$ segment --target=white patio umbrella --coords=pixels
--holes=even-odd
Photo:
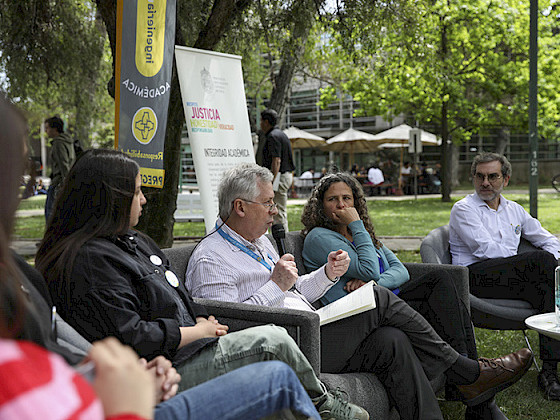
[[[400,167],[403,167],[403,160],[404,148],[408,147],[409,133],[412,127],[406,124],[403,124],[381,132],[375,135],[375,138],[378,143],[378,149],[401,148]],[[421,141],[423,146],[436,145],[441,145],[441,140],[434,134],[424,130],[420,130],[421,136]]]
[[[283,130],[283,131],[291,141],[292,149],[297,149],[315,147],[319,147],[325,145],[325,140],[324,138],[308,132],[293,126]]]
[[[380,142],[375,141],[375,136],[369,133],[350,128],[331,138],[326,141],[327,145],[325,147],[327,150],[341,152],[348,152],[350,155],[350,164],[353,164],[354,153],[365,153],[377,150],[377,144]]]
[[[402,147],[408,145],[409,133],[412,127],[406,124],[403,124],[381,132],[375,135],[375,140],[379,146],[379,148]],[[441,140],[439,140],[435,134],[423,130],[421,130],[421,141],[423,145],[437,145],[441,144]],[[388,143],[396,143],[396,146],[389,146]]]

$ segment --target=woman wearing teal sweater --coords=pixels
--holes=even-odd
[[[411,279],[407,270],[394,254],[376,238],[372,224],[368,215],[367,206],[363,191],[357,180],[348,174],[338,173],[323,177],[313,190],[310,198],[304,209],[302,217],[305,239],[303,251],[303,260],[308,271],[314,270],[323,266],[330,251],[341,249],[347,251],[351,259],[350,266],[347,272],[320,300],[321,304],[325,305],[342,297],[370,281],[374,281],[379,285],[391,290],[426,318],[442,338],[461,354],[476,358],[476,348],[473,331],[468,311],[459,297],[453,280],[449,274],[443,270],[438,269],[418,278]]]

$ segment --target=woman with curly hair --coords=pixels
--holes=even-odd
[[[303,211],[302,220],[304,227],[302,233],[305,237],[303,252],[304,263],[308,270],[313,270],[324,264],[326,257],[330,251],[340,249],[347,251],[351,259],[350,266],[346,274],[321,299],[321,303],[325,305],[342,297],[370,281],[374,281],[379,285],[391,290],[425,317],[440,336],[461,354],[476,358],[476,348],[472,327],[467,309],[460,299],[452,277],[444,270],[436,269],[420,277],[411,279],[406,268],[392,252],[376,238],[373,226],[369,217],[365,197],[361,186],[355,178],[343,173],[336,173],[323,177],[313,190],[310,198]]]

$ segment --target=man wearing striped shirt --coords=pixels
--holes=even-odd
[[[530,352],[525,349],[499,359],[471,360],[459,354],[439,337],[423,317],[387,289],[375,286],[374,291],[377,308],[321,326],[321,371],[330,373],[349,372],[374,372],[386,388],[402,419],[443,418],[429,381],[444,372],[449,384],[456,384],[466,403],[473,405],[492,398],[498,388],[503,389],[521,377],[531,359]],[[218,188],[219,216],[214,230],[199,244],[190,257],[186,275],[186,286],[194,296],[219,300],[314,311],[312,304],[317,300],[346,272],[349,265],[348,253],[340,250],[331,252],[324,266],[307,275],[299,276],[293,256],[289,254],[280,257],[265,234],[272,225],[276,211],[271,171],[258,165],[244,164],[226,172]]]

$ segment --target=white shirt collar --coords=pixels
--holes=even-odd
[[[485,207],[491,210],[492,210],[485,201],[481,199],[477,193],[475,192],[476,193],[472,194],[473,200],[479,207]],[[499,210],[503,208],[505,209],[509,204],[509,200],[507,200],[501,193],[500,195],[500,203],[498,209],[495,211],[501,211]]]

